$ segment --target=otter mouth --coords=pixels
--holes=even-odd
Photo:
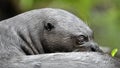
[[[91,46],[79,45],[79,46],[75,48],[76,49],[72,51],[74,52],[103,52],[99,47],[97,48]]]

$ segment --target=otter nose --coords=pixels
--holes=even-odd
[[[103,52],[99,47],[97,43],[93,42],[87,42],[81,45],[78,45],[77,49],[75,50],[78,51],[86,51],[99,52]]]
[[[86,47],[88,47],[89,51],[96,52],[102,52],[102,50],[101,50],[96,42],[90,41],[92,42],[87,42],[89,43],[83,45]]]
[[[93,41],[89,42],[83,46],[87,46],[90,50],[90,51],[95,52],[103,52],[99,47],[97,43]]]
[[[89,47],[91,51],[96,52],[100,50],[100,49],[97,43],[93,42],[91,42],[88,44],[88,48]]]

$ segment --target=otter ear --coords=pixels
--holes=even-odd
[[[46,23],[45,25],[45,29],[49,31],[51,31],[54,27],[54,25],[50,23]]]

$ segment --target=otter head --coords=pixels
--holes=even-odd
[[[43,36],[42,44],[45,51],[45,53],[63,52],[82,51],[88,51],[99,52],[101,51],[98,46],[93,40],[93,35],[92,35],[93,33],[91,29],[82,21],[72,14],[66,11],[59,9],[43,9],[44,18],[43,25],[44,23]]]

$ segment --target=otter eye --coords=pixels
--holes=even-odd
[[[51,31],[54,27],[55,26],[50,23],[47,23],[45,27],[46,30]]]
[[[77,42],[80,46],[81,45],[88,41],[88,37],[84,36],[85,35],[81,35],[77,37]]]

